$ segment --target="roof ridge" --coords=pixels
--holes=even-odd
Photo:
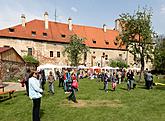
[[[98,29],[102,29],[104,28],[94,26],[90,26],[77,24],[71,24],[74,26],[87,27]],[[49,20],[49,22],[54,23],[67,25],[69,24],[62,22],[57,22]],[[28,22],[30,22],[34,20],[40,21],[44,22],[44,20],[38,19],[34,19],[30,21]],[[108,29],[106,30],[115,31],[117,30],[115,30],[106,28]]]
[[[73,26],[86,27],[90,28],[99,29],[99,30],[104,28],[93,26],[82,25],[76,24],[72,24]],[[3,30],[9,28],[15,28],[16,27],[21,26],[21,22],[20,24],[17,24],[13,26],[2,29],[0,29],[1,30]],[[40,21],[44,22],[44,20],[38,19],[32,19],[34,20],[27,21],[26,24],[29,23],[30,23],[34,21]],[[49,20],[49,22],[54,23],[67,25],[69,24],[61,22],[56,22]],[[109,29],[107,28],[108,31],[115,31],[117,30]]]

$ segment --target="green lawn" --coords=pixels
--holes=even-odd
[[[78,104],[74,104],[66,100],[67,95],[63,92],[62,88],[57,87],[58,83],[56,80],[55,85],[55,95],[49,95],[47,88],[42,98],[41,109],[41,121],[165,121],[165,86],[156,86],[151,90],[146,90],[141,82],[134,90],[128,91],[126,89],[126,83],[117,86],[117,90],[113,92],[109,90],[108,94],[102,90],[103,86],[103,82],[97,82],[93,80],[84,79],[79,81],[79,91],[77,94],[77,98],[79,102]],[[31,121],[32,101],[28,97],[23,94],[26,92],[15,92],[15,98],[10,99],[2,102],[0,102],[0,121]],[[109,82],[109,88],[111,88],[111,84]]]

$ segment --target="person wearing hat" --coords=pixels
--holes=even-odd
[[[30,76],[29,81],[29,96],[31,100],[32,98],[33,104],[32,117],[33,121],[40,121],[40,114],[39,116],[40,112],[40,107],[41,99],[43,91],[43,89],[39,87],[41,87],[40,81],[38,79],[39,73],[37,71],[33,71]]]

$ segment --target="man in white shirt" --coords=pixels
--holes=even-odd
[[[33,116],[32,114],[33,118],[33,121],[40,121],[40,117],[39,115],[40,111],[40,107],[41,99],[43,91],[41,87],[40,82],[37,78],[38,76],[38,72],[36,71],[34,72],[32,72],[30,77],[29,80],[29,96],[31,100],[32,98],[33,102]]]

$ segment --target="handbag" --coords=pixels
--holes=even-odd
[[[76,88],[77,90],[78,86],[78,83],[75,79],[72,83],[72,87]]]

